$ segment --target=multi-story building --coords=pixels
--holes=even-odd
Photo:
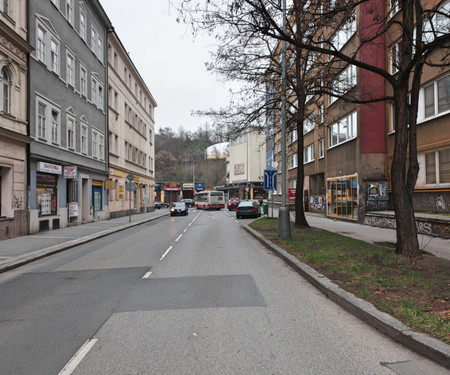
[[[14,1],[1,1],[0,6],[0,79],[1,84],[0,97],[0,214],[0,239],[10,238],[28,233],[27,216],[27,148],[31,141],[27,134],[27,55],[33,50],[27,41],[26,12],[26,0],[16,0]]]
[[[42,1],[28,1],[28,41],[34,48],[34,52],[30,54],[29,71],[30,80],[29,101],[30,135],[34,140],[30,148],[30,195],[29,210],[30,232],[52,229],[108,217],[108,203],[104,188],[108,177],[107,139],[107,54],[106,43],[111,24],[98,0],[87,1],[75,0],[46,0]]]
[[[390,172],[394,147],[395,130],[392,125],[392,107],[390,103],[381,102],[362,104],[355,104],[330,95],[314,96],[307,104],[303,133],[303,145],[298,145],[296,130],[287,129],[287,166],[281,166],[280,134],[275,137],[275,159],[278,163],[279,173],[286,172],[288,187],[295,189],[298,163],[297,152],[299,146],[303,152],[305,196],[308,202],[307,209],[322,212],[330,217],[362,221],[366,211],[392,208],[392,202],[388,200],[391,187]],[[417,135],[420,169],[414,197],[416,209],[448,212],[450,205],[450,95],[450,68],[424,66],[420,91]],[[360,37],[374,19],[372,14],[359,7],[339,29],[326,28],[322,30],[325,39],[331,40],[344,54],[350,55],[358,49],[360,61],[396,74],[394,62],[399,40],[394,28],[370,43],[361,44]],[[348,91],[352,90],[361,94],[370,90],[380,97],[391,94],[383,78],[350,65],[338,74],[335,81],[329,80],[329,87],[345,85]],[[384,11],[389,22],[399,22],[400,13],[395,11],[399,2],[386,0],[371,0],[368,8]],[[448,15],[450,1],[435,1],[430,5],[441,8]],[[435,30],[443,27],[442,22],[450,22],[447,17],[436,20]],[[319,61],[333,63],[330,57],[317,55],[315,61]],[[437,60],[443,55],[438,51],[434,54]],[[281,174],[278,181],[280,193]]]
[[[230,138],[229,149],[229,154],[227,172],[227,179],[225,184],[220,190],[224,190],[228,198],[251,199],[258,199],[265,194],[263,187],[264,171],[266,164],[266,149],[265,144],[266,140],[264,132],[250,128]]]
[[[157,104],[116,33],[112,31],[108,36],[108,49],[109,63],[108,67],[109,93],[109,106],[108,110],[109,126],[109,186],[108,195],[110,214],[112,218],[128,214],[131,206],[132,212],[144,212],[154,208],[155,175],[154,112]],[[132,182],[135,188],[131,192],[126,189],[127,176],[133,175]]]

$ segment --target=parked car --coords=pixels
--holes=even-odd
[[[236,218],[239,219],[243,217],[254,217],[256,218],[261,216],[261,209],[257,201],[244,201],[239,203],[238,207],[236,209]]]
[[[236,198],[232,198],[227,202],[227,206],[228,210],[236,210],[240,202],[240,200]]]
[[[169,207],[169,204],[168,203],[159,201],[155,201],[155,205],[154,203],[155,209],[160,209],[162,208]]]
[[[170,210],[170,212],[171,216],[180,215],[188,215],[188,208],[184,202],[174,202]]]
[[[181,202],[185,203],[187,207],[194,207],[194,200],[192,199],[182,199]]]

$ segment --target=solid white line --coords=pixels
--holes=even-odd
[[[88,353],[93,346],[98,340],[97,338],[86,341],[85,343],[74,356],[67,364],[59,373],[58,375],[68,375],[72,374],[72,373],[81,362],[83,359]]]
[[[180,241],[179,240],[183,235],[184,234],[180,234],[176,240],[174,241],[176,242]]]
[[[170,246],[162,256],[160,259],[160,261],[164,259],[165,257],[170,251],[173,247],[174,246]]]
[[[150,271],[146,273],[143,277],[143,279],[147,279],[151,276],[152,272]]]

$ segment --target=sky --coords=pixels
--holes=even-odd
[[[177,0],[127,0],[124,7],[125,0],[100,0],[116,32],[158,105],[155,111],[155,124],[156,132],[163,127],[169,127],[176,131],[182,126],[185,130],[194,131],[206,123],[212,125],[210,119],[190,115],[192,111],[226,107],[229,100],[228,89],[227,85],[219,81],[214,73],[207,72],[205,62],[211,61],[209,51],[214,49],[213,40],[204,35],[194,39],[186,25],[182,23],[177,23],[178,12],[176,6]]]

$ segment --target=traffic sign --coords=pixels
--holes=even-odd
[[[277,170],[264,170],[264,190],[276,190],[277,184]]]

